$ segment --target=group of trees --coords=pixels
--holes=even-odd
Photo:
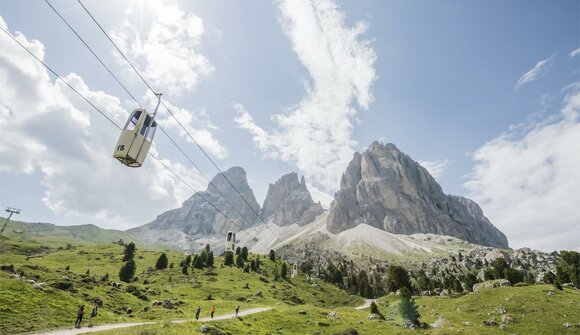
[[[119,277],[121,281],[127,282],[131,282],[135,274],[136,270],[136,264],[134,260],[134,257],[136,249],[136,245],[132,242],[125,245],[123,261],[124,262],[119,272]]]
[[[225,252],[224,265],[229,266],[235,266],[242,269],[245,273],[254,272],[259,272],[261,263],[259,255],[251,259],[250,260],[248,247],[241,247],[243,248],[237,247],[235,252]]]
[[[199,269],[208,268],[212,268],[214,265],[214,254],[208,243],[201,252],[194,255],[188,255],[180,262],[180,266],[183,274],[188,274],[189,268]],[[164,256],[162,254],[160,257]]]

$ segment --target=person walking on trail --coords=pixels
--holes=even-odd
[[[199,318],[199,316],[201,312],[201,308],[202,307],[198,306],[195,313],[195,319],[198,320]]]
[[[214,314],[216,309],[215,306],[212,306],[210,310],[210,315],[212,320],[214,316]]]
[[[235,310],[235,317],[238,317],[238,314],[240,306],[237,306]]]
[[[91,312],[90,318],[90,322],[88,326],[89,328],[92,327],[93,327],[93,321],[96,316],[97,316],[98,312],[98,305],[99,304],[95,303],[93,308]]]
[[[84,313],[84,305],[82,305],[79,309],[77,313],[77,318],[75,322],[75,326],[76,328],[80,328]]]

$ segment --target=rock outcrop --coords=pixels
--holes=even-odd
[[[270,184],[262,209],[261,216],[266,219],[272,218],[275,223],[281,226],[284,226],[296,223],[301,226],[305,225],[311,222],[324,211],[320,203],[314,203],[310,193],[305,182],[304,175],[299,182],[297,173],[293,172],[284,175],[274,184]]]
[[[384,145],[374,141],[364,153],[356,152],[342,177],[339,191],[335,194],[327,221],[327,227],[330,232],[337,233],[364,223],[389,232],[399,234],[429,233],[453,236],[477,244],[504,248],[508,247],[508,242],[504,234],[492,225],[475,202],[466,198],[444,194],[440,186],[429,174],[427,170],[400,151],[392,144]]]
[[[254,225],[258,219],[256,213],[259,213],[260,207],[256,200],[253,192],[247,182],[246,173],[242,167],[233,167],[223,173],[228,180],[221,174],[215,176],[206,191],[195,193],[178,208],[167,211],[160,215],[153,221],[142,227],[134,229],[135,232],[152,231],[163,231],[161,235],[170,240],[175,237],[168,236],[169,233],[184,233],[186,237],[218,235],[224,235],[230,230],[236,231]],[[236,223],[229,221],[207,202],[203,198],[208,200]],[[251,206],[254,211],[249,207],[232,186],[236,188]]]

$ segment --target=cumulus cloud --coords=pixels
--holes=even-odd
[[[580,164],[580,83],[575,83],[569,90],[557,117],[546,117],[543,122],[535,121],[527,127],[517,127],[486,143],[472,155],[476,164],[465,186],[469,196],[479,202],[486,214],[497,227],[505,232],[512,246],[517,247],[529,246],[546,250],[572,249],[580,246],[580,192],[580,175],[578,168]]]
[[[203,20],[194,14],[185,12],[175,4],[167,4],[157,1],[148,3],[153,14],[149,29],[142,35],[143,27],[137,28],[142,18],[140,14],[128,9],[124,21],[109,34],[123,52],[131,59],[137,60],[137,65],[146,78],[159,90],[175,96],[192,91],[200,79],[208,75],[215,69],[207,58],[197,50],[200,46],[204,32]]]
[[[426,161],[419,161],[419,164],[424,167],[428,171],[431,176],[437,180],[441,177],[443,173],[446,169],[451,163],[451,161],[447,159],[442,159],[444,160]]]
[[[540,77],[545,75],[547,73],[548,67],[553,57],[542,60],[536,63],[536,65],[530,70],[521,76],[518,80],[513,89],[517,92],[522,86],[531,82]]]
[[[570,58],[571,57],[574,57],[578,55],[580,55],[580,48],[579,48],[577,49],[576,49],[569,53]]]
[[[59,80],[52,80],[41,65],[4,34],[0,32],[0,84],[6,89],[0,90],[0,110],[9,112],[0,113],[0,127],[2,134],[0,145],[0,171],[25,174],[40,173],[45,192],[42,202],[58,215],[75,215],[109,220],[109,227],[127,227],[142,224],[164,210],[175,207],[193,193],[149,157],[142,168],[136,169],[127,168],[112,158],[112,151],[120,132]],[[100,91],[92,91],[77,74],[72,73],[63,78],[118,124],[123,124],[128,114],[117,98]],[[202,178],[177,162],[164,161],[195,187],[203,187]],[[27,39],[23,34],[16,33],[18,40],[33,51],[39,58],[44,59],[44,47],[41,42]],[[0,16],[0,26],[7,27]]]
[[[266,130],[257,125],[241,104],[233,105],[237,112],[235,120],[240,127],[250,132],[257,147],[267,158],[282,160],[294,165],[316,185],[327,191],[337,189],[342,172],[351,158],[357,143],[352,137],[353,122],[356,116],[357,108],[366,109],[373,100],[371,87],[376,78],[374,63],[376,56],[368,40],[363,38],[367,27],[364,22],[358,22],[351,27],[346,26],[344,14],[333,1],[327,0],[311,1],[278,1],[277,6],[280,12],[280,22],[285,33],[291,41],[294,52],[308,71],[311,79],[306,85],[307,95],[297,105],[289,107],[283,112],[272,116],[277,128],[270,130]]]
[[[166,4],[157,1],[146,3],[151,13],[155,13],[150,22],[131,9],[127,9],[124,21],[114,30],[109,34],[119,47],[137,67],[154,89],[166,93],[171,98],[193,90],[199,81],[214,71],[214,67],[205,56],[198,52],[204,33],[203,20],[194,14],[183,11],[175,4]],[[188,142],[193,143],[187,132],[206,150],[215,157],[222,159],[227,157],[228,151],[211,133],[218,129],[210,120],[208,115],[204,109],[191,110],[171,104],[164,99],[165,103],[179,121],[181,125],[161,107],[158,116],[158,121],[162,126],[175,130]],[[156,106],[157,100],[150,94],[146,94],[145,98],[149,106]],[[126,65],[125,61],[119,55],[115,54],[119,61]],[[141,31],[146,31],[142,36]],[[182,129],[181,124],[187,131]]]
[[[166,130],[172,131],[176,131],[189,143],[194,144],[194,142],[187,133],[189,133],[198,144],[215,157],[222,159],[227,157],[228,151],[213,135],[211,131],[219,129],[211,122],[205,108],[194,112],[174,105],[165,100],[165,104],[171,111],[175,118],[167,113],[160,113],[156,119],[161,126]],[[157,102],[151,99],[149,105],[153,105]],[[179,120],[180,126],[176,120]]]

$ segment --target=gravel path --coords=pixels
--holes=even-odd
[[[371,304],[374,299],[365,299],[365,303],[362,305],[355,307],[356,310],[362,310],[367,308],[370,307]]]
[[[98,325],[91,328],[85,327],[78,329],[74,328],[55,330],[30,334],[33,335],[73,335],[108,330],[131,327],[144,325],[157,324],[161,322],[133,322],[129,323],[122,323]],[[244,316],[264,312],[272,309],[268,307],[260,307],[240,311],[237,316]],[[212,320],[208,317],[200,318],[197,322],[204,322],[222,320],[235,318],[235,313],[228,314],[216,315]],[[172,323],[182,323],[191,321],[195,321],[192,319],[185,319],[183,320],[173,320]]]

